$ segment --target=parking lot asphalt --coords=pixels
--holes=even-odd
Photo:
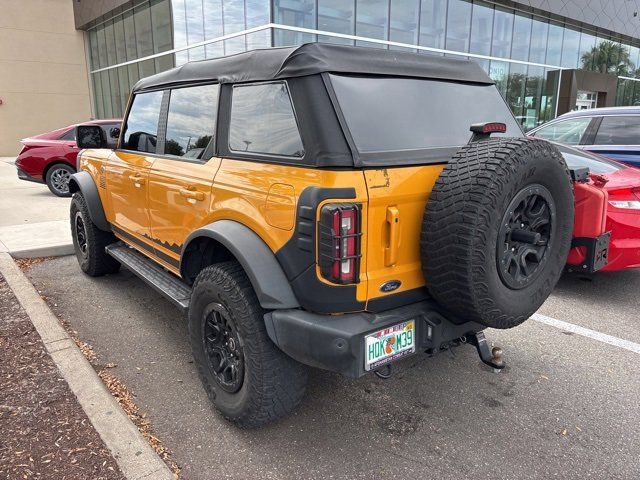
[[[177,309],[127,271],[111,276],[95,279],[82,275],[74,257],[61,257],[32,266],[27,274],[55,312],[68,320],[83,340],[91,344],[101,362],[118,364],[112,371],[132,390],[160,438],[183,469],[184,479],[232,478],[333,479],[380,478],[497,479],[549,478],[580,479],[640,479],[640,358],[639,354],[531,320],[515,329],[505,331],[487,330],[487,338],[504,348],[507,368],[497,375],[481,363],[472,347],[465,347],[431,358],[418,354],[396,364],[394,377],[385,381],[371,375],[355,381],[313,369],[304,403],[292,416],[261,430],[240,430],[216,415],[199,383],[188,346],[186,322]],[[615,274],[600,274],[588,279],[566,276],[539,313],[638,343],[640,339],[639,299],[640,270]]]

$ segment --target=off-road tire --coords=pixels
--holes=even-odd
[[[68,179],[76,172],[74,168],[66,164],[58,163],[50,167],[47,171],[45,177],[45,182],[51,193],[59,197],[68,197],[72,196],[68,186]],[[67,184],[65,189],[58,184],[63,179],[57,178],[61,175],[65,176]]]
[[[246,273],[235,260],[205,267],[199,274],[194,282],[188,315],[190,341],[195,362],[203,385],[211,401],[223,416],[240,427],[255,428],[277,420],[289,414],[302,401],[307,381],[307,371],[306,367],[287,356],[271,341],[267,334],[263,317],[266,312],[261,307]],[[222,388],[210,367],[205,347],[205,331],[206,313],[211,304],[219,304],[225,309],[239,337],[244,359],[244,372],[242,384],[238,391],[230,393]]]
[[[430,294],[451,316],[456,323],[473,321],[489,327],[505,329],[517,326],[531,316],[550,295],[562,273],[571,242],[574,219],[574,201],[572,184],[567,166],[560,152],[552,144],[541,140],[522,138],[502,138],[471,143],[460,149],[446,166],[437,180],[426,205],[421,234],[421,254],[424,274]],[[555,210],[547,250],[534,275],[526,286],[516,289],[509,287],[499,269],[500,256],[497,246],[506,244],[498,239],[508,208],[521,192],[527,192],[542,185],[552,197]]]
[[[117,241],[116,237],[112,233],[101,230],[92,222],[85,199],[79,191],[73,194],[70,210],[70,222],[73,242],[75,253],[82,271],[90,276],[95,277],[118,272],[121,264],[105,252],[105,247]],[[78,237],[77,225],[78,219],[77,217],[81,218],[84,229],[86,239],[81,241]],[[81,248],[81,244],[85,244],[86,248]]]

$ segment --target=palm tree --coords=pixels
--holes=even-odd
[[[612,41],[603,41],[595,46],[589,51],[584,53],[581,58],[582,64],[582,68],[586,70],[596,71],[618,75],[627,75],[635,68],[630,60],[629,52],[626,47]]]

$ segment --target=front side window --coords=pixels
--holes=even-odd
[[[123,149],[147,153],[155,153],[159,119],[163,94],[162,90],[153,92],[136,94],[126,122],[122,145]]]
[[[640,116],[605,116],[602,121],[598,130],[594,143],[597,145],[636,145],[640,144]]]
[[[578,145],[591,121],[591,117],[581,117],[555,122],[542,127],[534,133],[534,137],[558,142],[570,145]]]
[[[194,159],[200,159],[214,134],[218,103],[219,85],[207,85],[202,86],[172,89],[169,104],[164,154]]]
[[[248,152],[261,154],[296,157],[304,157],[304,151],[293,108],[285,81],[275,83],[234,86],[229,131],[229,150],[237,152]]]

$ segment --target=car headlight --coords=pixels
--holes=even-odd
[[[609,201],[609,204],[617,208],[626,209],[636,209],[640,210],[640,201],[634,200],[616,200],[614,201]]]

